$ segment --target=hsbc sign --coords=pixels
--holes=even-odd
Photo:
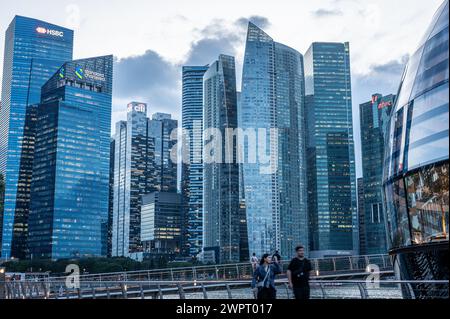
[[[42,27],[37,27],[36,30],[36,32],[40,34],[44,34],[57,37],[64,37],[64,32],[62,31],[55,30],[49,29]]]

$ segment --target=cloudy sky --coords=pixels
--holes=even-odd
[[[313,41],[350,41],[351,54],[356,153],[357,157],[357,175],[361,175],[360,163],[359,120],[358,105],[370,99],[372,93],[396,93],[404,64],[417,44],[442,0],[230,0],[224,1],[208,0],[54,0],[17,0],[2,3],[0,9],[0,43],[4,44],[4,33],[14,15],[29,16],[74,29],[75,33],[75,58],[112,54],[116,57],[114,87],[113,123],[125,117],[127,101],[148,102],[150,112],[169,112],[179,118],[181,106],[181,66],[185,64],[208,64],[221,53],[236,55],[238,82],[240,86],[247,20],[251,20],[261,27],[277,41],[292,47],[304,53]],[[3,60],[3,50],[0,50],[0,60]]]

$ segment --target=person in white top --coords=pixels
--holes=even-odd
[[[253,272],[256,271],[259,261],[259,260],[255,253],[254,252],[251,258],[251,261]]]

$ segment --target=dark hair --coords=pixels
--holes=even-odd
[[[256,256],[256,253],[253,253],[253,256]]]
[[[296,247],[295,250],[297,253],[300,249],[304,249],[304,246],[302,245],[300,245]]]
[[[263,265],[266,258],[267,258],[271,255],[267,254],[264,254],[261,259],[260,261],[260,265]]]

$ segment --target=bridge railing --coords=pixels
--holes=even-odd
[[[82,281],[78,289],[68,288],[62,281],[42,282],[6,282],[6,299],[129,299],[252,299],[256,298],[249,280],[244,281],[167,281],[163,282],[137,281],[113,281],[109,282],[91,281]],[[414,299],[416,295],[428,298],[448,298],[449,281],[380,281],[376,283],[369,283],[359,280],[311,280],[311,299]],[[293,293],[289,288],[286,280],[276,280],[277,299],[293,299]]]
[[[251,263],[237,263],[239,264],[213,265],[153,270],[146,270],[110,273],[86,275],[80,275],[80,281],[177,281],[200,280],[243,280],[251,278],[253,271]],[[341,273],[345,272],[362,271],[366,271],[367,267],[374,264],[378,266],[381,270],[392,270],[391,258],[387,255],[369,255],[367,256],[351,256],[317,259],[311,259],[312,265],[317,274]],[[282,264],[283,270],[286,271],[289,262],[285,260]],[[59,280],[65,277],[52,277],[48,280]]]

